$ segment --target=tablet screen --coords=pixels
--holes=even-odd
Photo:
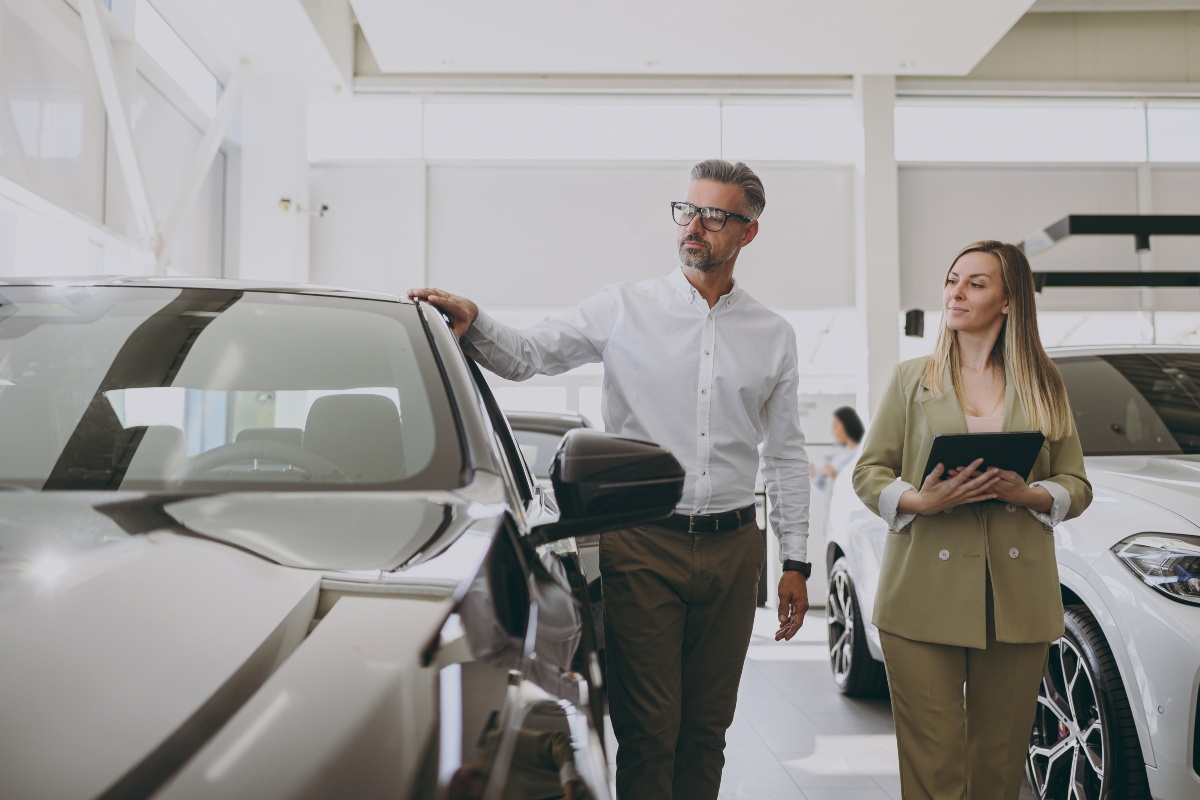
[[[1017,472],[1027,481],[1045,437],[1041,432],[1035,431],[1015,432],[942,434],[935,437],[922,477],[922,483],[939,462],[946,468],[941,479],[949,478],[949,470],[968,465],[978,458],[985,459],[980,469],[995,468]]]

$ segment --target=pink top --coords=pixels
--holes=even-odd
[[[967,427],[969,433],[976,433],[999,432],[1002,430],[1003,420],[1003,415],[988,417],[980,417],[968,415],[964,415]]]

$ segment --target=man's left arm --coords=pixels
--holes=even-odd
[[[801,626],[808,608],[807,575],[800,567],[807,565],[810,483],[807,455],[804,448],[804,436],[798,423],[798,375],[795,336],[790,335],[779,380],[760,413],[764,439],[760,451],[760,464],[770,504],[770,523],[779,540],[780,554],[785,566],[778,588],[780,626],[775,640],[791,640]]]

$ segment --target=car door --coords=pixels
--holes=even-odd
[[[508,767],[505,796],[516,796],[534,771],[527,762],[532,753],[544,760],[569,741],[576,762],[592,779],[582,778],[596,796],[607,796],[607,769],[603,751],[603,680],[583,572],[572,540],[533,547],[525,539],[533,525],[553,519],[556,513],[532,474],[504,416],[478,367],[468,359],[476,389],[490,420],[510,496],[512,515],[492,561],[502,575],[491,579],[494,606],[510,634],[522,638],[526,646],[519,675],[510,675],[509,698],[496,732],[496,773]],[[522,682],[535,684],[553,698],[527,701]]]

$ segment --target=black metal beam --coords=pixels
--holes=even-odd
[[[1035,289],[1039,292],[1045,287],[1062,288],[1200,288],[1200,272],[1129,272],[1111,271],[1089,272],[1034,271]]]
[[[1140,251],[1149,250],[1149,237],[1153,235],[1200,236],[1200,215],[1098,215],[1077,214],[1066,216],[1027,238],[1019,244],[1028,258],[1048,249],[1061,240],[1074,235],[1125,235],[1135,237],[1135,246]]]

